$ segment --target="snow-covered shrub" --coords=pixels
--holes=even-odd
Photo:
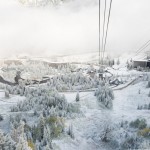
[[[119,141],[116,140],[118,139],[113,138],[115,139],[112,139],[109,143],[111,147],[111,148],[115,150],[119,148]]]
[[[74,138],[73,125],[71,125],[73,124],[69,125],[68,134],[73,140]]]
[[[6,136],[0,129],[0,149],[3,150],[16,150],[16,145],[15,147],[16,144],[8,134]]]
[[[127,64],[127,69],[132,70],[133,68],[133,62],[132,64],[131,62]]]
[[[24,127],[25,123],[21,121],[19,126],[16,130],[15,128],[14,131],[13,130],[11,134],[12,138],[13,138],[18,141],[15,142],[17,142],[16,149],[17,150],[23,149],[28,150],[32,150],[30,146],[28,144],[24,131]]]
[[[74,104],[70,103],[68,105],[67,112],[70,113],[80,113],[80,105],[75,103]]]
[[[55,116],[66,117],[68,114],[70,117],[70,114],[75,113],[80,113],[80,105],[76,103],[72,104],[73,103],[68,103],[64,95],[60,95],[57,91],[53,91],[49,90],[46,86],[44,89],[44,87],[42,88],[32,89],[28,89],[26,92],[26,100],[19,102],[16,106],[12,106],[11,109],[12,112],[25,111],[29,111],[31,110],[37,114],[38,114],[41,110],[45,118],[46,117],[51,116]]]
[[[64,0],[35,0],[37,1],[33,0],[28,1],[30,0],[18,0],[21,4],[25,5],[34,6],[40,7],[49,6],[53,6],[62,4],[62,2],[66,1]]]
[[[19,85],[12,87],[10,85],[9,92],[10,93],[23,95],[24,93],[24,87],[25,83],[31,83],[32,86],[32,81],[42,80],[44,76],[49,76],[49,80],[47,84],[50,87],[52,87],[58,90],[58,91],[75,90],[84,90],[97,87],[98,84],[99,86],[99,79],[97,78],[92,78],[89,76],[82,74],[84,73],[78,72],[71,73],[72,70],[70,66],[62,67],[59,70],[58,68],[56,69],[53,68],[48,65],[36,63],[34,64],[27,63],[27,64],[20,66],[11,66],[11,65],[5,68],[6,69],[11,70],[11,71],[4,73],[5,79],[9,78],[8,79],[10,82],[17,72],[15,70],[23,70],[22,74],[22,78],[26,80],[23,80],[19,81]],[[27,79],[26,74],[28,74],[30,75],[30,79]],[[14,70],[12,72],[12,67],[16,69]]]
[[[108,123],[104,125],[103,128],[103,129],[101,133],[100,137],[103,142],[109,142],[112,138],[112,133],[113,129]]]
[[[141,143],[141,139],[135,135],[132,135],[128,137],[122,142],[120,147],[122,147],[120,148],[124,150],[131,149],[139,149]]]
[[[120,126],[122,128],[127,128],[128,126],[128,121],[121,121]]]
[[[38,114],[38,113],[35,109],[34,111],[34,116],[37,116]]]
[[[46,125],[47,123],[50,128],[51,132],[51,136],[54,137],[58,137],[64,130],[64,119],[60,117],[48,117],[50,118],[46,118]]]
[[[79,92],[77,92],[76,98],[76,102],[80,101],[80,99]]]
[[[137,133],[140,135],[147,138],[150,138],[150,128],[145,128],[141,130]]]
[[[5,98],[9,98],[9,91],[7,90],[5,90]]]
[[[16,129],[19,127],[20,123],[20,121],[24,121],[22,119],[22,115],[20,114],[16,114],[18,115],[12,115],[14,116],[11,115],[9,119],[9,121],[12,127]]]
[[[148,97],[150,97],[150,92],[149,90]]]
[[[52,149],[52,139],[58,137],[64,130],[64,119],[60,117],[55,116],[51,117],[43,117],[42,113],[39,118],[38,124],[31,127],[30,131],[28,132],[31,132],[31,138],[33,141],[34,144],[35,142],[36,148],[38,147],[42,147],[44,150],[44,147],[49,147],[49,149]],[[38,140],[38,144],[37,142]]]
[[[2,121],[4,119],[2,115],[0,115],[0,121]]]
[[[121,64],[120,63],[120,59],[118,57],[117,61],[117,65]]]
[[[137,67],[137,71],[143,71],[143,68],[139,66]]]
[[[24,124],[25,126],[24,122],[20,121],[20,122],[17,128],[14,128],[12,127],[10,135],[9,134],[5,135],[1,133],[1,130],[0,133],[0,149],[3,150],[20,150],[22,149],[27,150],[31,150],[30,145],[29,147],[28,143],[26,139],[26,136],[24,132]],[[3,143],[2,145],[1,140],[3,137]]]
[[[150,81],[148,81],[147,86],[147,88],[150,88]]]
[[[2,83],[0,83],[0,89],[5,89],[6,86]],[[0,75],[0,77],[1,77],[1,76]]]
[[[140,106],[139,104],[137,108],[139,110],[145,109],[146,110],[150,110],[150,102],[149,104],[145,104]]]
[[[58,105],[50,107],[46,107],[45,105],[42,105],[46,102],[39,103],[41,103],[40,105],[44,106],[42,110],[43,111],[38,111],[38,114],[40,114],[40,116],[34,116],[37,118],[35,124],[32,126],[28,124],[27,120],[24,122],[26,122],[24,126],[24,131],[26,135],[28,144],[31,148],[33,144],[36,148],[37,149],[39,148],[44,149],[48,147],[50,148],[48,149],[52,149],[52,142],[53,138],[57,137],[64,132],[64,128],[65,126],[64,121],[64,117],[66,113],[72,114],[73,112],[77,112],[78,110],[78,105],[74,107],[74,104],[67,104],[67,107],[61,107],[61,110]],[[19,123],[20,125],[19,120],[23,120],[23,117],[19,116],[10,118],[13,130],[12,134],[12,138],[16,141],[18,141],[18,133]],[[56,99],[56,96],[53,100],[53,102],[56,102],[58,97]],[[37,107],[33,107],[33,111],[35,108]],[[59,117],[61,113],[62,117]],[[49,104],[47,103],[46,103],[47,105]]]
[[[141,94],[141,90],[139,88],[138,93],[139,94]]]
[[[131,121],[129,125],[130,125],[130,127],[141,129],[143,129],[147,127],[147,124],[145,119],[136,119],[135,121]]]
[[[35,145],[32,140],[28,140],[27,142],[29,147],[32,149],[30,150],[35,150]]]
[[[96,90],[94,95],[96,96],[98,101],[104,104],[104,106],[108,108],[112,108],[113,104],[112,101],[114,98],[113,90],[112,89],[105,85],[106,86],[98,86],[100,87]]]
[[[148,140],[144,140],[141,144],[139,148],[141,150],[149,150],[150,148],[150,141]]]

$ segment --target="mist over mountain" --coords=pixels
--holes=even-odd
[[[0,49],[1,57],[9,57],[13,55],[19,55],[21,54],[33,56],[46,56],[68,54],[78,54],[80,53],[98,51],[98,0],[85,0],[83,1],[79,0],[51,1],[56,3],[47,3],[48,5],[44,4],[44,0],[35,1],[29,0],[30,4],[25,3],[25,0],[0,0],[0,42]],[[138,49],[144,42],[148,40],[149,36],[150,26],[150,22],[148,18],[150,11],[149,7],[150,2],[149,0],[145,0],[144,3],[140,0],[124,1],[126,0],[117,0],[113,2],[112,7],[112,11],[107,42],[106,50],[111,54],[119,54],[130,51],[134,51]],[[39,2],[36,6],[34,2]]]

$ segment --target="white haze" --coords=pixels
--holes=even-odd
[[[19,4],[17,0],[0,0],[0,57],[9,57],[13,55],[19,55],[23,54],[33,56],[46,56],[66,54],[71,54],[87,52],[98,51],[98,0],[72,0],[72,1],[55,8],[46,7],[42,8],[29,7]],[[132,51],[136,50],[145,42],[150,39],[150,21],[149,17],[150,11],[149,7],[150,5],[150,0],[113,0],[111,17],[106,50],[111,53],[115,54],[119,54],[128,51]]]

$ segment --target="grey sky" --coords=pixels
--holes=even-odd
[[[25,54],[36,56],[46,56],[54,54],[67,54],[84,52],[89,51],[97,51],[98,49],[98,0],[75,0],[60,7],[56,8],[35,8],[23,6],[18,3],[17,0],[0,0],[0,57],[8,57],[12,55],[16,55]],[[145,42],[150,39],[150,16],[149,18],[150,10],[150,0],[113,0],[111,17],[106,50],[112,53],[122,53],[126,51],[133,51],[137,49]]]

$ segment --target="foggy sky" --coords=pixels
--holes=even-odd
[[[54,8],[39,8],[23,6],[19,4],[17,0],[0,0],[0,57],[9,57],[13,55],[20,55],[20,54],[36,56],[45,56],[65,54],[74,54],[74,53],[98,51],[98,0],[74,0],[61,6]],[[123,53],[127,51],[134,51],[138,49],[141,45],[150,39],[150,8],[150,0],[113,0],[111,17],[108,35],[106,51],[114,54],[119,54]]]

